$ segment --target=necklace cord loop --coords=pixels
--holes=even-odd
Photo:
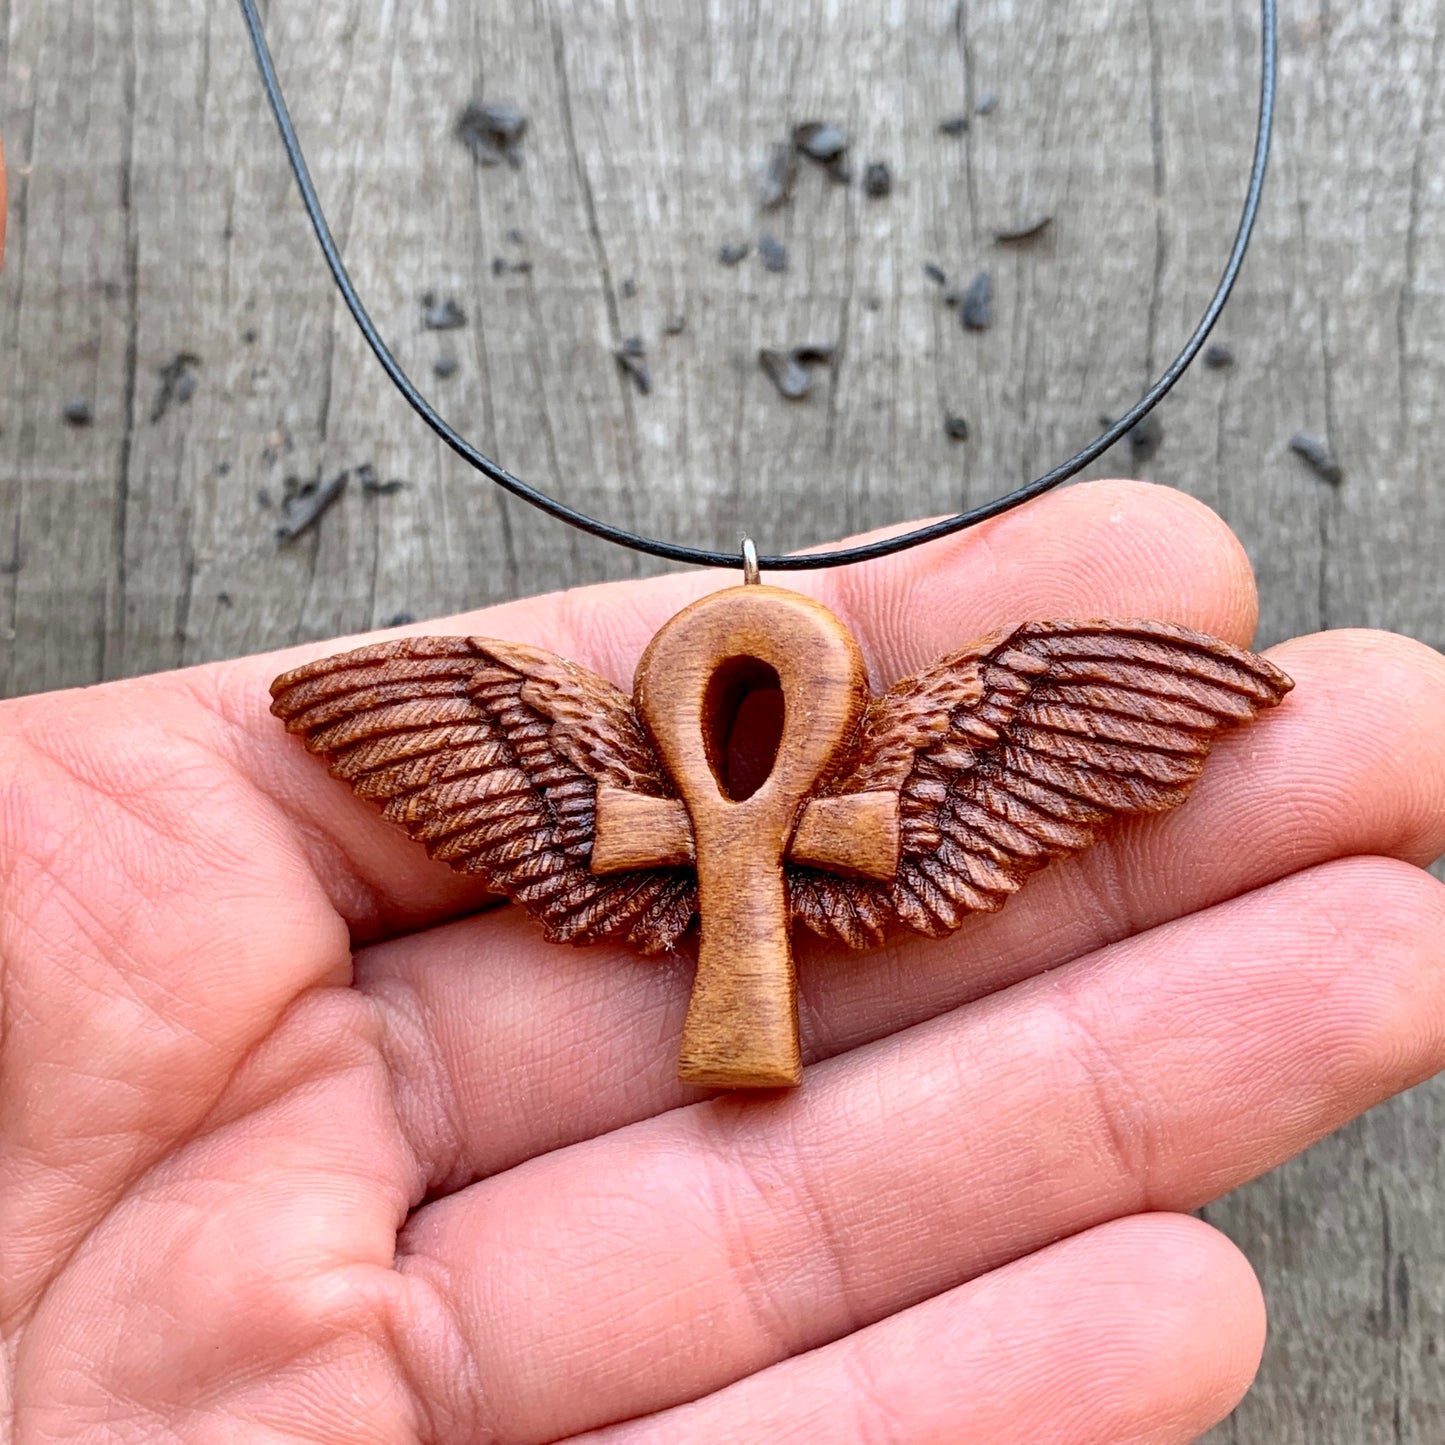
[[[796,555],[763,556],[757,562],[770,570],[801,571],[853,564],[884,557],[957,533],[1010,510],[1070,480],[1126,436],[1171,391],[1205,344],[1235,285],[1251,239],[1263,192],[1274,120],[1277,79],[1277,0],[1261,0],[1260,95],[1252,164],[1240,219],[1226,265],[1204,315],[1175,359],[1135,405],[1076,455],[1034,480],[1002,496],[938,522],[870,543]],[[384,342],[351,281],[322,208],[284,98],[254,0],[239,0],[265,92],[313,230],[340,294],[380,365],[416,413],[453,452],[499,487],[553,517],[583,531],[628,548],[674,562],[724,568],[737,567],[736,555],[644,537],[576,510],[528,484],[485,456],[442,418],[412,382]]]

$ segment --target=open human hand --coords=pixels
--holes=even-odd
[[[862,957],[799,944],[807,1081],[792,1095],[709,1099],[673,1078],[689,963],[550,946],[517,910],[493,906],[337,783],[266,712],[272,676],[336,644],[5,704],[0,713],[0,1406],[15,1442],[604,1442],[619,1445],[983,1442],[1028,1445],[1189,1441],[1229,1410],[1249,1383],[1261,1348],[1264,1315],[1251,1270],[1225,1238],[1184,1215],[1445,1064],[1445,890],[1419,868],[1445,849],[1445,662],[1427,648],[1383,633],[1338,632],[1292,641],[1271,654],[1298,684],[1282,708],[1221,741],[1184,809],[1131,822],[940,943],[911,938]],[[1153,616],[1247,644],[1256,609],[1247,561],[1219,520],[1177,492],[1100,482],[1057,494],[945,544],[808,581],[860,638],[877,682],[888,682],[977,635],[1033,616]],[[545,597],[415,631],[483,633],[543,645],[626,684],[639,651],[668,615],[719,579],[693,574]]]

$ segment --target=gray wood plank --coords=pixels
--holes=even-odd
[[[892,7],[814,0],[779,8],[660,0],[532,0],[514,7],[272,3],[267,23],[319,184],[361,291],[402,360],[468,434],[523,475],[586,509],[662,535],[732,547],[743,529],[778,549],[983,499],[1051,465],[1134,398],[1175,347],[1207,297],[1235,220],[1251,127],[1257,43],[1254,0],[1095,0],[1084,6],[942,0]],[[640,576],[657,565],[561,528],[491,493],[418,426],[383,383],[323,279],[231,9],[197,0],[53,0],[43,7],[0,0],[0,122],[12,168],[11,248],[0,291],[0,692],[11,694],[179,665],[604,577]],[[1445,448],[1445,6],[1438,0],[1363,0],[1348,8],[1285,0],[1279,145],[1259,240],[1223,329],[1237,365],[1194,375],[1163,410],[1164,444],[1146,470],[1209,501],[1238,529],[1260,573],[1264,641],[1328,625],[1385,625],[1445,647],[1445,500],[1436,460]],[[1262,1270],[1275,1324],[1260,1385],[1214,1439],[1248,1445],[1435,1443],[1444,1433],[1445,1089],[1420,1088],[1208,1211]],[[897,180],[884,201],[803,166],[792,205],[762,214],[754,190],[767,145],[811,116],[844,124],[858,164],[886,159]],[[278,546],[275,507],[287,479],[327,475],[366,462],[409,485],[386,497],[351,488],[311,534]],[[531,116],[521,167],[478,168],[450,134],[460,106],[474,96],[516,99]],[[756,367],[757,348],[802,341],[838,347],[808,402],[784,403]],[[987,267],[996,281],[996,326],[967,335],[923,272],[930,261],[960,281]],[[1287,449],[1300,427],[1327,434],[1347,473],[1339,490],[1320,482]],[[769,232],[788,248],[787,271],[718,264],[717,247]],[[182,352],[199,356],[196,395],[153,420],[162,366]],[[640,396],[610,356],[632,334],[646,342],[653,389]],[[994,228],[1052,212],[1051,233],[1026,249],[994,246]],[[451,333],[424,329],[421,295],[458,299],[469,324]],[[69,428],[60,411],[77,394],[92,401],[94,424]],[[969,418],[970,441],[950,441],[942,422],[953,411]],[[969,113],[965,135],[941,136],[939,120]],[[1094,473],[1134,470],[1126,447]]]

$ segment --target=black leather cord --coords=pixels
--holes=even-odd
[[[803,554],[757,557],[763,570],[792,571],[821,569],[881,558],[958,532],[1010,510],[1071,479],[1128,434],[1172,389],[1202,348],[1230,296],[1245,257],[1260,204],[1273,126],[1277,70],[1277,0],[1261,0],[1261,55],[1260,98],[1253,159],[1242,213],[1225,269],[1203,317],[1176,358],[1136,405],[1080,452],[1037,479],[1001,497],[954,516],[881,541]],[[403,370],[382,339],[351,282],[320,203],[281,90],[254,0],[239,0],[261,78],[307,213],[335,282],[364,337],[387,375],[424,422],[456,453],[495,484],[561,521],[624,547],[679,563],[728,568],[739,568],[742,554],[713,551],[644,537],[578,511],[526,483],[488,458],[458,433],[434,409]]]

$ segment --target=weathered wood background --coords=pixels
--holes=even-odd
[[[523,474],[590,510],[657,534],[733,547],[742,527],[778,549],[987,498],[1075,449],[1165,361],[1207,297],[1234,223],[1253,123],[1258,18],[1254,1],[822,0],[732,6],[719,0],[529,0],[511,5],[271,1],[272,42],[339,237],[382,329],[462,428]],[[63,687],[456,609],[647,567],[505,502],[444,453],[383,383],[325,280],[261,99],[235,7],[210,0],[0,0],[0,123],[11,161],[12,236],[0,297],[0,692]],[[1256,249],[1223,330],[1237,365],[1194,375],[1163,410],[1164,443],[1146,470],[1220,509],[1245,539],[1262,578],[1264,641],[1335,624],[1379,624],[1445,645],[1445,149],[1442,0],[1284,0],[1278,151]],[[1216,1439],[1250,1445],[1437,1444],[1445,1435],[1445,1089],[1426,1086],[1209,1211],[1263,1272],[1274,1328],[1259,1387]],[[806,117],[832,117],[898,176],[892,197],[873,201],[805,166],[793,205],[760,218],[754,184],[766,145]],[[306,537],[281,547],[257,492],[367,462],[410,485],[389,496],[349,492]],[[531,116],[520,168],[479,169],[450,134],[459,107],[474,96],[516,99]],[[836,344],[839,364],[805,404],[783,403],[755,367],[758,346],[807,340]],[[930,260],[961,280],[987,266],[997,281],[996,326],[965,335],[922,270]],[[787,273],[716,263],[717,248],[768,229],[790,249]],[[1347,473],[1339,489],[1320,482],[1286,447],[1299,427],[1327,434]],[[182,352],[197,356],[195,396],[156,415],[160,367]],[[631,333],[646,339],[654,390],[639,396],[609,355]],[[465,329],[425,331],[418,297],[428,289],[461,302]],[[1030,248],[997,249],[992,230],[1048,211],[1053,231]],[[936,128],[989,93],[998,106],[953,140]],[[94,407],[89,427],[62,420],[72,397]],[[948,412],[969,418],[970,441],[944,436]],[[443,354],[460,363],[449,380],[430,375]],[[1134,469],[1125,447],[1107,470]]]

